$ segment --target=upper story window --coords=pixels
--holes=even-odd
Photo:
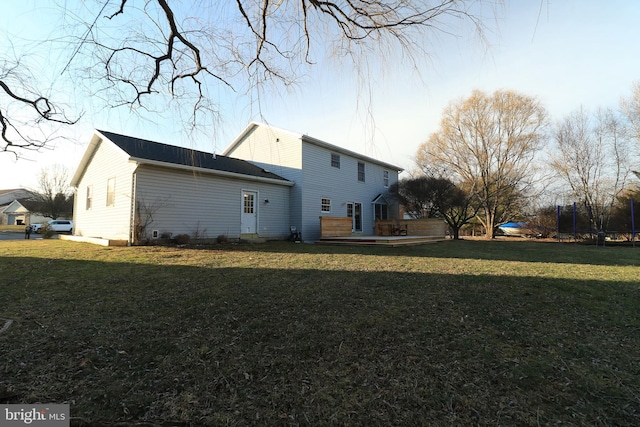
[[[88,210],[92,208],[93,190],[91,185],[88,185],[86,189],[86,210]]]
[[[383,173],[383,183],[385,188],[388,187],[389,187],[389,172],[388,170],[384,170]]]
[[[115,204],[115,188],[116,180],[114,176],[113,178],[109,178],[107,184],[107,196],[106,205],[109,206],[114,206]]]
[[[340,167],[340,156],[339,154],[331,153],[331,166],[339,169]]]
[[[331,200],[327,198],[322,198],[321,201],[321,212],[331,212]]]
[[[365,164],[362,162],[358,162],[358,181],[363,182],[365,182]]]

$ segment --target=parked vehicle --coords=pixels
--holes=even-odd
[[[47,224],[53,231],[58,232],[66,232],[71,233],[73,229],[73,222],[70,220],[50,220]],[[43,225],[44,224],[38,223],[34,224],[31,224],[31,228],[34,233],[40,233]]]

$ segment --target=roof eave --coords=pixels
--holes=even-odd
[[[399,173],[405,170],[402,168],[353,151],[334,145],[308,135],[290,131],[272,126],[267,124],[251,121],[244,129],[232,142],[224,151],[222,155],[227,155],[250,133],[256,128],[261,126],[265,126],[275,131],[288,134],[303,141],[335,152],[340,153],[364,160],[368,162],[378,164],[391,170],[395,170]]]
[[[77,188],[87,167],[99,145],[103,141],[110,141],[116,149],[120,151],[124,155],[128,156],[128,154],[104,135],[98,130],[94,130],[93,135],[70,182],[71,187]]]
[[[103,137],[96,131],[93,135],[89,144],[83,155],[79,164],[69,184],[74,188],[78,186],[86,168],[87,167],[92,156]]]
[[[223,152],[222,155],[226,155],[234,149],[248,134],[256,128],[260,126],[259,122],[251,121],[235,139],[231,143]]]
[[[302,135],[301,137],[302,141],[327,149],[334,152],[344,154],[356,158],[364,160],[370,163],[374,163],[385,167],[389,169],[398,171],[400,173],[405,169],[392,164],[378,160],[374,158],[360,154],[356,152],[337,146],[307,135]]]
[[[150,160],[147,159],[130,157],[130,162],[134,162],[140,165],[148,165],[168,168],[201,173],[204,174],[213,175],[232,178],[239,178],[259,182],[288,186],[292,186],[295,184],[291,181],[243,174],[232,172],[211,169],[165,162]]]

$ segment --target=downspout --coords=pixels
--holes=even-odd
[[[135,215],[136,199],[137,177],[137,165],[132,174],[131,202],[130,215],[130,230],[129,243],[128,241],[129,246],[133,245],[135,236]]]

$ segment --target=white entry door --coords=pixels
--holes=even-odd
[[[250,191],[243,191],[242,209],[241,220],[241,234],[255,234],[257,229],[257,208],[256,204],[257,200],[257,193]]]

